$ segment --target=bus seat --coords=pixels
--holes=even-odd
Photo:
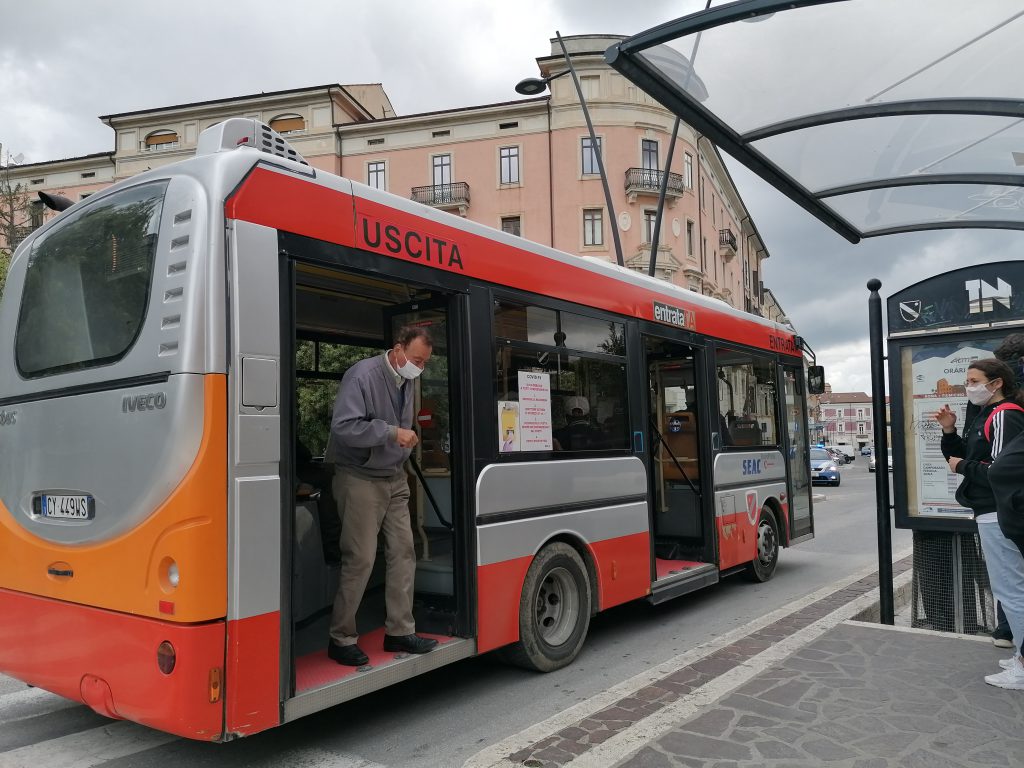
[[[676,464],[681,465],[689,479],[695,482],[699,477],[699,446],[697,438],[695,413],[679,411],[667,415],[662,434],[669,450],[663,451],[661,457],[664,475],[667,480],[684,480],[683,476]],[[670,450],[672,456],[667,455]]]

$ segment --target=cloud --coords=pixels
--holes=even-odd
[[[535,58],[550,55],[550,39],[558,29],[564,36],[592,33],[632,34],[705,7],[705,0],[657,0],[625,6],[618,0],[518,0],[514,6],[476,0],[435,0],[430,4],[391,0],[361,3],[296,0],[286,5],[259,0],[180,0],[172,7],[156,4],[128,6],[114,0],[68,3],[57,0],[36,0],[5,7],[0,72],[0,142],[11,152],[36,162],[114,149],[113,134],[96,116],[327,83],[382,82],[400,115],[516,99],[513,84],[536,71]],[[882,279],[883,297],[936,273],[978,262],[1019,258],[1019,233],[984,231],[927,233],[886,237],[851,245],[736,162],[728,161],[730,170],[771,254],[762,276],[798,330],[831,368],[829,379],[837,391],[866,388],[867,279]]]

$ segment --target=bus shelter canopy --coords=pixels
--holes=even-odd
[[[1017,0],[741,0],[674,20],[626,39],[606,51],[609,64],[705,136],[853,243],[870,236],[934,229],[963,228],[1024,229],[1024,7]]]

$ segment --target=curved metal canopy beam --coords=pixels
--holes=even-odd
[[[781,134],[808,128],[850,121],[886,117],[917,115],[968,115],[1024,118],[1024,101],[1017,99],[983,98],[972,99],[964,98],[938,98],[869,104],[812,114],[764,126],[740,135],[742,141],[753,142]]]
[[[1024,231],[1024,221],[1002,221],[990,220],[962,221],[958,220],[929,223],[923,223],[890,227],[866,231],[861,234],[864,238],[898,234],[912,233],[930,230],[965,229],[995,229],[1018,230]]]
[[[965,185],[972,184],[981,185],[1024,186],[1024,174],[937,174],[871,179],[860,182],[823,189],[812,193],[819,199],[874,190],[898,187],[933,185]]]

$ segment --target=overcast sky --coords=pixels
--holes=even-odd
[[[113,133],[96,119],[99,115],[328,83],[381,82],[399,115],[515,99],[514,83],[536,72],[535,57],[548,54],[555,29],[565,36],[592,33],[632,34],[705,7],[704,0],[625,2],[616,0],[517,0],[513,3],[488,0],[369,0],[360,3],[296,0],[286,3],[180,0],[172,4],[37,0],[5,4],[0,31],[0,139],[5,151],[35,162],[113,150]],[[816,351],[834,391],[870,391],[866,280],[881,278],[883,297],[936,273],[975,263],[1020,258],[1021,233],[966,231],[874,238],[852,246],[734,161],[729,170],[772,255],[764,269],[765,280],[800,333]]]

